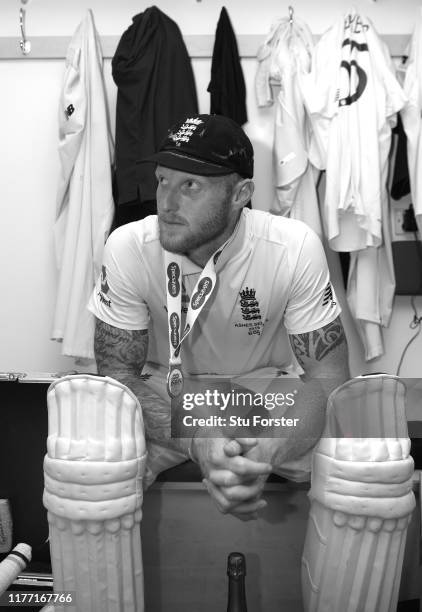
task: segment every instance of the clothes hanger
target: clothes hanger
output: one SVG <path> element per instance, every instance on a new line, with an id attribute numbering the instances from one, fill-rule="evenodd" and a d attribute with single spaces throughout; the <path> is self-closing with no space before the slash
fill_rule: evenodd
<path id="1" fill-rule="evenodd" d="M 31 50 L 31 42 L 26 39 L 25 28 L 25 23 L 26 9 L 21 6 L 19 13 L 19 22 L 21 34 L 20 47 L 22 51 L 23 55 L 29 54 Z M 30 0 L 20 0 L 21 4 L 25 5 L 29 5 Z"/>

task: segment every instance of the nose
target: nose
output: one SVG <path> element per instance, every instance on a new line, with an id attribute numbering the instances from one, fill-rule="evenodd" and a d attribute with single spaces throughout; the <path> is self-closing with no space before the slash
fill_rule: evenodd
<path id="1" fill-rule="evenodd" d="M 176 195 L 175 190 L 168 186 L 164 187 L 159 185 L 157 189 L 157 208 L 162 212 L 177 211 L 179 207 Z"/>

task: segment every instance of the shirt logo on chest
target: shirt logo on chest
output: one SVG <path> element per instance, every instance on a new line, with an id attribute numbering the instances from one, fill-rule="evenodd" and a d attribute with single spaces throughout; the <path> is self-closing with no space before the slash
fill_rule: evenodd
<path id="1" fill-rule="evenodd" d="M 256 290 L 252 288 L 250 290 L 247 286 L 244 290 L 239 293 L 241 298 L 240 303 L 241 311 L 243 320 L 248 320 L 263 319 L 260 312 L 259 303 L 256 298 Z"/>
<path id="2" fill-rule="evenodd" d="M 261 335 L 262 330 L 264 323 L 262 320 L 262 316 L 259 303 L 256 296 L 256 290 L 253 288 L 246 287 L 241 291 L 239 292 L 240 300 L 240 310 L 244 323 L 235 323 L 235 327 L 240 328 L 247 328 L 248 332 L 248 336 Z"/>

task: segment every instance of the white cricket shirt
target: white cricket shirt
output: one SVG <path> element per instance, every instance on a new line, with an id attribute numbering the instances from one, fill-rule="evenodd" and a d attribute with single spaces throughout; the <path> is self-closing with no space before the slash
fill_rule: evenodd
<path id="1" fill-rule="evenodd" d="M 330 281 L 328 268 L 322 244 L 314 232 L 301 221 L 275 216 L 262 211 L 244 209 L 232 237 L 224 248 L 216 264 L 217 281 L 216 288 L 201 312 L 192 331 L 183 343 L 181 351 L 184 372 L 192 374 L 207 374 L 236 375 L 271 366 L 288 367 L 293 361 L 287 334 L 305 333 L 325 326 L 338 316 L 340 308 Z M 104 250 L 103 269 L 88 306 L 89 310 L 102 321 L 121 329 L 149 329 L 149 343 L 148 362 L 167 367 L 169 356 L 168 326 L 166 307 L 166 276 L 164 266 L 164 252 L 160 244 L 157 216 L 150 216 L 142 220 L 120 227 L 111 234 Z M 183 290 L 182 307 L 186 307 L 202 269 L 187 258 L 182 256 Z"/>

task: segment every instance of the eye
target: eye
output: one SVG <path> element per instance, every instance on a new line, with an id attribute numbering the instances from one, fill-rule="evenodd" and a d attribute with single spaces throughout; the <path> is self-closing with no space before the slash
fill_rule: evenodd
<path id="1" fill-rule="evenodd" d="M 199 184 L 196 180 L 192 179 L 189 179 L 185 181 L 184 186 L 188 191 L 197 191 L 200 189 L 200 185 Z"/>
<path id="2" fill-rule="evenodd" d="M 166 180 L 164 176 L 158 173 L 156 173 L 156 176 L 158 183 L 162 185 L 163 184 L 167 181 Z"/>

